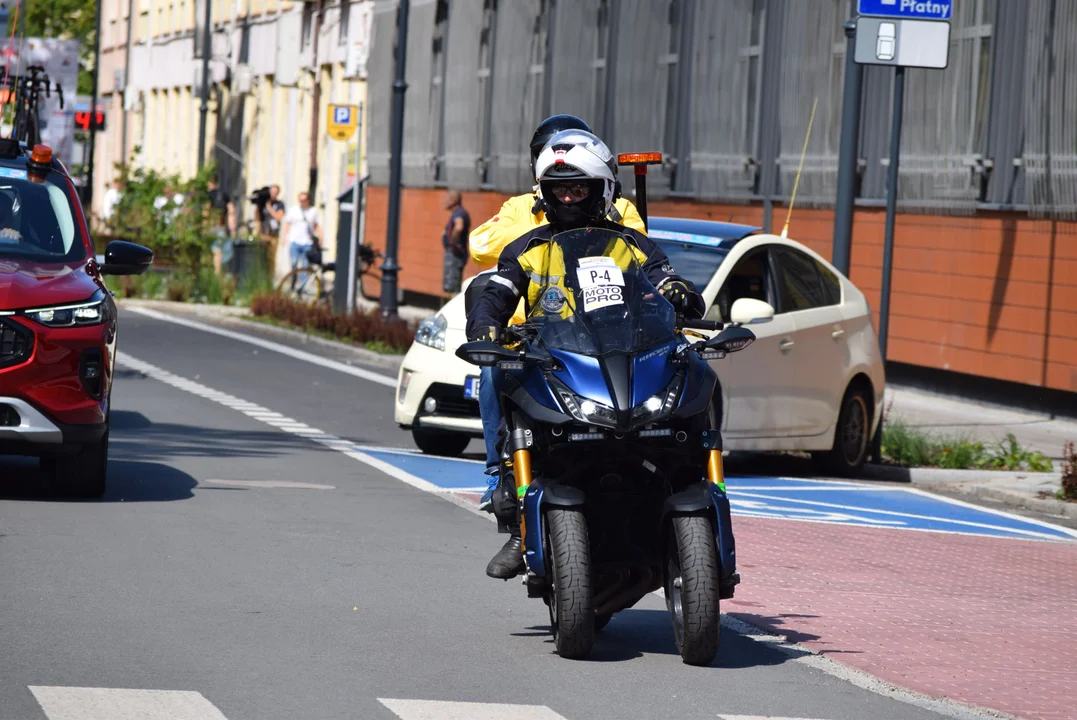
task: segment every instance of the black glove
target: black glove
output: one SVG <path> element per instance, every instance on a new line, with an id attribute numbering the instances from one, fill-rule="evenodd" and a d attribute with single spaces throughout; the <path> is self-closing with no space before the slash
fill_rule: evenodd
<path id="1" fill-rule="evenodd" d="M 475 328 L 473 335 L 469 340 L 472 341 L 490 341 L 499 344 L 504 344 L 504 332 L 502 328 L 495 326 L 488 326 L 486 327 Z"/>
<path id="2" fill-rule="evenodd" d="M 663 296 L 671 303 L 678 312 L 683 312 L 690 306 L 691 300 L 692 292 L 685 282 L 674 280 L 664 285 L 660 291 Z"/>

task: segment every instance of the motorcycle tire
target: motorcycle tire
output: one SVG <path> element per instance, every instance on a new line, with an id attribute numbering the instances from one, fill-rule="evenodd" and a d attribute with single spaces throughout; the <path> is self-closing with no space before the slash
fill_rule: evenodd
<path id="1" fill-rule="evenodd" d="M 545 515 L 551 582 L 549 609 L 556 650 L 561 657 L 569 659 L 583 659 L 592 651 L 595 635 L 595 618 L 590 559 L 590 548 L 586 519 L 579 509 L 554 507 L 548 510 Z"/>
<path id="2" fill-rule="evenodd" d="M 665 591 L 667 606 L 672 618 L 676 646 L 685 664 L 704 666 L 710 665 L 718 651 L 720 639 L 719 574 L 713 529 L 708 519 L 702 516 L 677 516 L 672 519 L 666 553 L 666 576 Z"/>

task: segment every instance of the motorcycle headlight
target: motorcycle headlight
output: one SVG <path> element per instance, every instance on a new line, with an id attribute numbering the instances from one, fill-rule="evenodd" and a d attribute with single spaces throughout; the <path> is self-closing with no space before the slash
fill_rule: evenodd
<path id="1" fill-rule="evenodd" d="M 632 419 L 634 424 L 654 422 L 665 418 L 670 415 L 675 407 L 683 386 L 683 377 L 677 374 L 664 391 L 651 397 L 633 409 Z"/>
<path id="2" fill-rule="evenodd" d="M 616 427 L 617 423 L 615 410 L 610 407 L 579 396 L 564 388 L 558 386 L 557 391 L 566 410 L 579 422 L 595 425 L 611 427 Z"/>
<path id="3" fill-rule="evenodd" d="M 44 308 L 40 308 L 24 311 L 24 315 L 34 321 L 48 327 L 72 327 L 97 325 L 108 321 L 108 308 L 104 291 L 98 290 L 90 299 L 82 303 L 61 305 Z"/>
<path id="4" fill-rule="evenodd" d="M 420 324 L 416 332 L 415 341 L 421 344 L 443 351 L 445 348 L 445 335 L 447 327 L 447 319 L 440 313 L 433 317 L 423 320 Z"/>

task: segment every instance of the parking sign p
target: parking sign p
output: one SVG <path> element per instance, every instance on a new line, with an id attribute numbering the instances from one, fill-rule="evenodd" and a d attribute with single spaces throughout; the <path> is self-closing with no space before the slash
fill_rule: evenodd
<path id="1" fill-rule="evenodd" d="M 337 106 L 334 110 L 334 123 L 339 124 L 346 125 L 350 123 L 351 108 L 347 106 Z"/>

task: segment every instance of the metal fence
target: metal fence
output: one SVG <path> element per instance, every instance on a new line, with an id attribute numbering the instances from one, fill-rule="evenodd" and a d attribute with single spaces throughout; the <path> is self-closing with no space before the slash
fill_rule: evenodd
<path id="1" fill-rule="evenodd" d="M 563 111 L 584 117 L 615 152 L 659 149 L 666 160 L 651 176 L 655 194 L 729 202 L 789 198 L 814 101 L 817 105 L 797 202 L 822 207 L 834 204 L 846 43 L 843 26 L 853 13 L 853 0 L 412 0 L 408 36 L 403 182 L 412 187 L 446 186 L 520 192 L 531 186 L 526 145 L 534 126 L 545 116 Z M 939 213 L 969 213 L 979 209 L 1021 210 L 1037 216 L 1077 217 L 1077 2 L 1068 0 L 958 0 L 952 21 L 949 66 L 944 70 L 907 70 L 898 207 Z M 885 200 L 893 72 L 890 68 L 864 67 L 859 148 L 858 203 L 881 204 Z M 377 0 L 369 75 L 371 111 L 369 159 L 373 183 L 386 185 L 397 0 Z"/>

